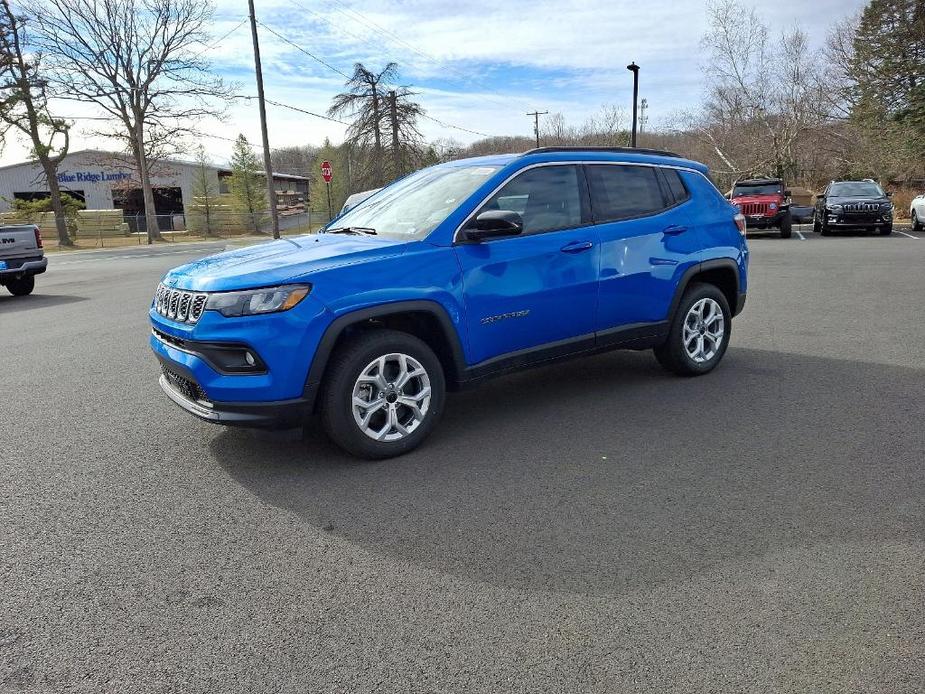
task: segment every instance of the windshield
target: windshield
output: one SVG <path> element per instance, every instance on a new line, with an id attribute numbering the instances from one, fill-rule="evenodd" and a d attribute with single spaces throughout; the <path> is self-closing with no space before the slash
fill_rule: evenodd
<path id="1" fill-rule="evenodd" d="M 832 184 L 829 193 L 829 197 L 884 197 L 884 193 L 880 186 L 871 182 L 839 182 Z"/>
<path id="2" fill-rule="evenodd" d="M 735 185 L 733 192 L 733 197 L 737 197 L 751 195 L 780 195 L 783 191 L 782 183 L 767 183 L 769 184 L 751 185 Z"/>
<path id="3" fill-rule="evenodd" d="M 436 167 L 425 169 L 410 175 L 391 185 L 368 200 L 364 201 L 330 224 L 328 229 L 356 228 L 373 229 L 380 235 L 408 238 L 422 238 L 431 232 L 483 183 L 499 170 L 499 166 L 467 166 L 463 167 Z"/>

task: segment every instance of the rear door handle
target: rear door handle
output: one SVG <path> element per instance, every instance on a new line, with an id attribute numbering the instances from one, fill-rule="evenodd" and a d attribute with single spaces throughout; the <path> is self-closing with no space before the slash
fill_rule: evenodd
<path id="1" fill-rule="evenodd" d="M 686 232 L 688 228 L 686 226 L 676 225 L 672 225 L 667 227 L 662 232 L 666 235 L 677 235 Z"/>
<path id="2" fill-rule="evenodd" d="M 565 253 L 576 253 L 591 249 L 594 244 L 590 241 L 574 241 L 563 246 L 560 250 Z"/>

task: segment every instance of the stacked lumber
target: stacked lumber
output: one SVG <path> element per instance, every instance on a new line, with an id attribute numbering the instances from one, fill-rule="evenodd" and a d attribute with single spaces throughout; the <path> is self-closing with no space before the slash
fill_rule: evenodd
<path id="1" fill-rule="evenodd" d="M 123 211 L 119 209 L 101 209 L 97 210 L 78 210 L 77 231 L 77 236 L 91 238 L 122 236 L 129 236 L 129 226 L 124 220 Z"/>

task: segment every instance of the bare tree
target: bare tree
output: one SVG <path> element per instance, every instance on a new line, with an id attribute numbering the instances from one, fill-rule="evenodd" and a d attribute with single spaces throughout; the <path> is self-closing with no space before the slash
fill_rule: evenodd
<path id="1" fill-rule="evenodd" d="M 390 62 L 380 73 L 373 73 L 360 63 L 354 66 L 354 73 L 345 84 L 348 90 L 334 97 L 328 112 L 331 116 L 346 117 L 352 120 L 347 132 L 347 139 L 355 151 L 369 154 L 366 171 L 354 177 L 365 185 L 372 187 L 383 185 L 387 180 L 384 164 L 387 137 L 391 142 L 387 148 L 393 153 L 392 160 L 400 162 L 392 168 L 403 169 L 399 149 L 404 148 L 410 151 L 421 143 L 422 139 L 416 127 L 416 120 L 425 112 L 419 105 L 410 100 L 412 93 L 404 87 L 392 88 L 395 93 L 394 103 L 389 97 L 388 91 L 398 78 L 398 65 Z M 400 175 L 404 171 L 393 171 L 392 175 Z"/>
<path id="2" fill-rule="evenodd" d="M 209 63 L 201 56 L 208 37 L 206 28 L 213 11 L 211 2 L 200 0 L 36 0 L 37 42 L 48 54 L 57 86 L 72 99 L 94 102 L 119 122 L 120 129 L 103 133 L 119 138 L 133 155 L 142 187 L 149 243 L 160 237 L 150 176 L 150 156 L 174 144 L 185 134 L 190 134 L 202 118 L 221 115 L 223 108 L 219 101 L 232 95 L 230 88 L 209 72 Z"/>
<path id="3" fill-rule="evenodd" d="M 707 82 L 707 98 L 701 110 L 689 119 L 685 129 L 697 133 L 719 156 L 726 170 L 722 172 L 731 178 L 746 174 L 773 174 L 779 176 L 794 176 L 798 174 L 797 146 L 807 133 L 821 121 L 824 115 L 816 108 L 813 89 L 818 80 L 813 67 L 817 62 L 804 33 L 795 29 L 773 40 L 766 26 L 752 8 L 746 8 L 735 0 L 717 0 L 708 5 L 709 29 L 701 42 L 709 57 L 703 71 Z"/>
<path id="4" fill-rule="evenodd" d="M 69 125 L 62 119 L 56 118 L 50 113 L 48 103 L 49 97 L 48 84 L 42 73 L 42 56 L 38 54 L 25 55 L 24 47 L 28 42 L 26 31 L 27 19 L 15 13 L 7 0 L 2 0 L 0 11 L 0 137 L 4 137 L 9 130 L 16 131 L 30 139 L 32 154 L 41 166 L 48 186 L 59 244 L 63 246 L 74 245 L 69 236 L 58 178 L 58 166 L 67 153 L 69 145 Z"/>

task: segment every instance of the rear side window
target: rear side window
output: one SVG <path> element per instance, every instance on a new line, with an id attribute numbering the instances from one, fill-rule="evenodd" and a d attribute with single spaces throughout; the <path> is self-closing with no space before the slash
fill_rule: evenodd
<path id="1" fill-rule="evenodd" d="M 678 171 L 671 169 L 662 169 L 662 173 L 668 186 L 669 198 L 672 204 L 678 204 L 685 201 L 690 197 L 688 192 Z"/>
<path id="2" fill-rule="evenodd" d="M 586 169 L 595 221 L 604 222 L 645 216 L 657 213 L 674 204 L 667 205 L 658 178 L 658 170 L 653 167 L 617 165 L 588 165 Z"/>
<path id="3" fill-rule="evenodd" d="M 526 171 L 509 182 L 480 209 L 479 213 L 489 210 L 509 210 L 517 212 L 523 217 L 524 235 L 577 227 L 582 224 L 581 198 L 577 166 L 559 165 L 534 168 Z"/>

